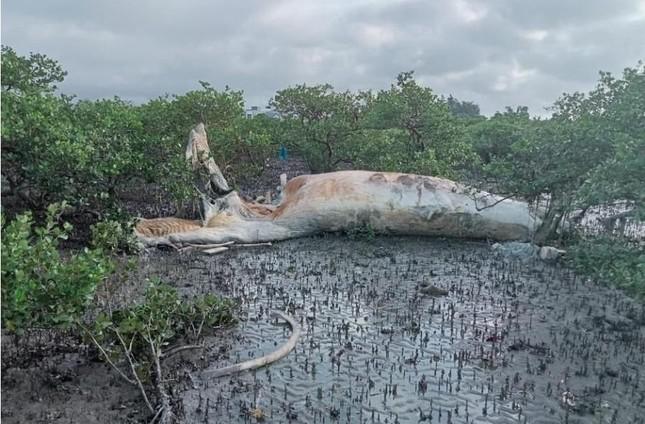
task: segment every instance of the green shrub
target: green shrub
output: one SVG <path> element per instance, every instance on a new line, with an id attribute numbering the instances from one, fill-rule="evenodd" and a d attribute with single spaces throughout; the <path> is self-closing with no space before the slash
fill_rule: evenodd
<path id="1" fill-rule="evenodd" d="M 130 253 L 135 252 L 139 249 L 138 242 L 133 230 L 133 222 L 124 223 L 116 220 L 105 220 L 97 223 L 91 226 L 91 244 L 93 248 L 113 253 L 122 252 Z"/>
<path id="2" fill-rule="evenodd" d="M 376 233 L 374 229 L 368 221 L 367 223 L 360 223 L 355 226 L 350 228 L 345 231 L 345 234 L 352 240 L 372 241 L 376 238 Z"/>
<path id="3" fill-rule="evenodd" d="M 19 215 L 11 222 L 6 225 L 2 217 L 1 255 L 2 259 L 2 326 L 19 334 L 30 328 L 69 328 L 82 316 L 98 285 L 113 272 L 114 266 L 112 262 L 102 251 L 86 249 L 62 258 L 58 248 L 60 240 L 66 239 L 72 227 L 69 223 L 57 224 L 57 217 L 65 205 L 49 205 L 44 226 L 35 227 L 31 212 Z"/>
<path id="4" fill-rule="evenodd" d="M 124 380 L 137 385 L 151 413 L 162 413 L 166 416 L 172 416 L 163 364 L 164 360 L 181 351 L 203 347 L 199 345 L 178 343 L 194 343 L 200 339 L 204 330 L 233 322 L 233 302 L 210 294 L 190 300 L 182 300 L 175 288 L 155 280 L 150 283 L 142 303 L 99 314 L 93 324 L 87 327 L 79 322 L 86 335 L 100 351 L 103 357 Z M 153 407 L 148 394 L 147 385 L 153 385 L 159 407 Z M 163 418 L 159 422 L 165 422 Z"/>
<path id="5" fill-rule="evenodd" d="M 645 251 L 637 243 L 620 238 L 605 236 L 599 236 L 580 240 L 568 248 L 568 256 L 575 269 L 582 274 L 587 275 L 602 282 L 608 283 L 624 289 L 641 297 L 645 297 Z"/>
<path id="6" fill-rule="evenodd" d="M 180 339 L 194 342 L 200 337 L 204 329 L 233 322 L 233 313 L 234 305 L 232 301 L 208 294 L 189 301 L 181 299 L 176 289 L 157 280 L 153 280 L 147 288 L 143 302 L 107 313 L 99 314 L 91 331 L 96 340 L 104 346 L 106 350 L 120 355 L 123 346 L 119 346 L 119 338 L 125 339 L 133 354 L 147 356 L 150 342 L 160 348 Z"/>

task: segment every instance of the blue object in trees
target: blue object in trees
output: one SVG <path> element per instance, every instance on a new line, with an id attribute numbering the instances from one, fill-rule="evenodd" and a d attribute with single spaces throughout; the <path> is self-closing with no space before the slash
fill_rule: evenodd
<path id="1" fill-rule="evenodd" d="M 279 149 L 279 156 L 280 160 L 287 160 L 288 153 L 286 147 L 282 145 Z"/>

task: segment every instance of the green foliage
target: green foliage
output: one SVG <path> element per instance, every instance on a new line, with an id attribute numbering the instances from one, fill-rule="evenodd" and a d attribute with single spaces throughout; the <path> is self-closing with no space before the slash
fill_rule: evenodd
<path id="1" fill-rule="evenodd" d="M 134 253 L 139 249 L 138 242 L 134 233 L 134 222 L 132 221 L 125 223 L 114 220 L 107 220 L 96 223 L 90 227 L 91 233 L 91 244 L 94 249 L 100 249 L 105 252 L 116 253 L 122 252 L 129 253 Z"/>
<path id="2" fill-rule="evenodd" d="M 430 88 L 420 86 L 414 79 L 411 71 L 399 75 L 397 83 L 387 90 L 374 94 L 370 92 L 335 92 L 330 85 L 305 86 L 301 85 L 279 91 L 270 104 L 283 116 L 282 126 L 285 140 L 303 154 L 314 172 L 332 171 L 342 164 L 352 164 L 354 168 L 386 170 L 434 175 L 455 176 L 457 170 L 472 158 L 470 147 L 463 139 L 463 123 L 452 115 L 445 101 L 436 96 Z"/>
<path id="3" fill-rule="evenodd" d="M 209 294 L 190 300 L 181 299 L 176 289 L 157 280 L 150 282 L 145 294 L 145 298 L 141 303 L 98 315 L 92 327 L 85 328 L 86 332 L 110 359 L 125 360 L 127 354 L 137 367 L 137 377 L 146 380 L 150 373 L 151 364 L 155 361 L 154 355 L 161 357 L 167 355 L 165 351 L 170 344 L 180 341 L 195 342 L 203 335 L 203 331 L 234 322 L 234 302 Z"/>
<path id="4" fill-rule="evenodd" d="M 361 240 L 370 242 L 374 240 L 376 236 L 376 233 L 373 227 L 368 223 L 362 223 L 355 226 L 345 231 L 346 235 L 352 240 Z"/>
<path id="5" fill-rule="evenodd" d="M 62 259 L 58 249 L 59 241 L 65 239 L 71 229 L 71 224 L 58 225 L 57 219 L 64 205 L 51 205 L 48 210 L 44 225 L 39 227 L 34 227 L 34 223 L 30 212 L 19 215 L 11 222 L 6 225 L 2 221 L 2 326 L 19 334 L 30 328 L 45 327 L 69 328 L 82 316 L 98 285 L 110 275 L 114 268 L 113 263 L 99 250 L 84 250 Z"/>
<path id="6" fill-rule="evenodd" d="M 42 209 L 51 201 L 58 201 L 73 197 L 76 191 L 67 183 L 79 178 L 84 178 L 83 174 L 92 159 L 92 147 L 80 141 L 72 119 L 72 105 L 69 99 L 55 96 L 47 90 L 19 92 L 9 87 L 2 85 L 2 129 L 3 173 L 7 177 L 11 190 L 34 209 Z M 3 56 L 3 67 L 6 62 Z"/>
<path id="7" fill-rule="evenodd" d="M 340 93 L 333 91 L 333 87 L 329 84 L 310 86 L 304 84 L 278 91 L 270 103 L 283 118 L 283 128 L 285 140 L 291 145 L 301 152 L 314 172 L 324 172 L 333 170 L 341 163 L 351 159 L 347 154 L 347 148 L 353 134 L 358 128 L 358 122 L 361 110 L 361 94 L 355 95 L 349 92 Z"/>
<path id="8" fill-rule="evenodd" d="M 475 151 L 484 165 L 489 164 L 496 159 L 503 159 L 512 153 L 511 146 L 519 142 L 526 134 L 531 125 L 531 121 L 528 112 L 525 108 L 518 108 L 516 112 L 507 107 L 506 113 L 497 113 L 489 119 L 478 122 L 469 127 L 467 132 L 467 136 Z"/>
<path id="9" fill-rule="evenodd" d="M 469 119 L 484 118 L 480 114 L 480 109 L 478 105 L 473 102 L 469 101 L 461 101 L 457 99 L 450 94 L 449 97 L 445 100 L 448 107 L 451 113 L 455 116 L 459 118 L 465 118 Z"/>
<path id="10" fill-rule="evenodd" d="M 397 78 L 397 82 L 388 90 L 381 91 L 375 96 L 368 98 L 363 121 L 366 129 L 396 129 L 404 132 L 406 137 L 397 137 L 398 142 L 392 146 L 393 155 L 403 159 L 407 165 L 407 172 L 450 177 L 455 177 L 459 169 L 472 159 L 472 151 L 463 136 L 464 126 L 451 113 L 445 101 L 436 96 L 430 88 L 419 85 L 413 77 L 413 72 L 403 72 Z"/>
<path id="11" fill-rule="evenodd" d="M 193 175 L 184 158 L 187 139 L 190 130 L 199 122 L 203 122 L 207 130 L 211 152 L 215 160 L 231 182 L 242 180 L 260 172 L 266 160 L 275 148 L 275 124 L 269 118 L 262 116 L 246 119 L 244 115 L 242 92 L 231 90 L 227 87 L 224 91 L 217 91 L 208 83 L 200 81 L 201 89 L 190 91 L 182 95 L 166 96 L 152 100 L 140 107 L 141 121 L 145 131 L 141 148 L 143 155 L 143 171 L 141 175 L 146 181 L 157 183 L 175 198 L 176 203 L 180 203 L 195 197 L 193 186 Z"/>
<path id="12" fill-rule="evenodd" d="M 93 101 L 80 101 L 73 105 L 73 117 L 74 127 L 90 151 L 89 158 L 74 181 L 68 181 L 67 186 L 79 188 L 73 198 L 80 204 L 94 205 L 98 208 L 117 209 L 116 192 L 118 188 L 127 186 L 144 172 L 144 160 L 143 139 L 144 129 L 137 109 L 130 103 L 116 98 Z"/>
<path id="13" fill-rule="evenodd" d="M 15 51 L 10 47 L 6 46 L 2 46 L 2 60 L 1 85 L 8 91 L 15 91 L 24 93 L 32 91 L 42 91 L 51 92 L 56 89 L 55 83 L 62 82 L 67 73 L 62 68 L 57 62 L 41 54 L 31 53 L 28 58 L 17 55 Z"/>
<path id="14" fill-rule="evenodd" d="M 140 139 L 142 128 L 135 109 L 132 105 L 117 98 L 109 100 L 74 102 L 71 97 L 55 95 L 53 82 L 61 82 L 65 74 L 56 61 L 41 55 L 32 55 L 28 58 L 18 56 L 10 48 L 2 47 L 2 127 L 3 173 L 7 178 L 11 190 L 23 200 L 30 209 L 43 210 L 49 203 L 66 201 L 76 208 L 84 208 L 110 210 L 115 208 L 115 191 L 140 173 L 141 153 L 136 144 Z"/>
<path id="15" fill-rule="evenodd" d="M 645 297 L 645 250 L 636 242 L 620 238 L 606 236 L 582 238 L 568 248 L 567 256 L 575 269 L 580 273 L 591 277 L 599 281 L 607 283 L 626 290 L 641 297 Z"/>
<path id="16" fill-rule="evenodd" d="M 543 223 L 536 237 L 539 244 L 554 237 L 565 216 L 575 210 L 627 201 L 635 216 L 644 216 L 645 185 L 641 184 L 645 176 L 645 128 L 642 117 L 645 113 L 645 67 L 640 63 L 637 68 L 624 70 L 623 79 L 617 79 L 606 73 L 602 73 L 598 87 L 587 94 L 577 93 L 563 95 L 555 104 L 553 118 L 546 120 L 529 119 L 526 109 L 511 110 L 470 127 L 469 132 L 474 149 L 478 152 L 481 165 L 475 173 L 482 186 L 502 194 L 519 197 L 532 201 L 547 199 Z"/>
<path id="17" fill-rule="evenodd" d="M 349 149 L 355 168 L 360 169 L 375 170 L 393 172 L 415 172 L 408 168 L 412 165 L 408 153 L 400 147 L 405 145 L 407 136 L 404 130 L 396 129 L 380 129 L 376 130 L 366 129 L 357 133 L 353 138 L 353 143 Z"/>
<path id="18" fill-rule="evenodd" d="M 180 95 L 160 97 L 138 107 L 118 98 L 89 101 L 75 101 L 72 97 L 55 95 L 53 83 L 62 81 L 65 73 L 57 62 L 42 55 L 20 56 L 7 46 L 2 48 L 2 127 L 3 175 L 7 178 L 10 188 L 30 209 L 41 210 L 53 202 L 66 201 L 77 209 L 97 211 L 106 216 L 120 214 L 119 190 L 142 182 L 156 184 L 169 194 L 177 206 L 195 197 L 192 173 L 184 158 L 187 135 L 196 122 L 204 122 L 207 127 L 212 153 L 218 163 L 237 181 L 261 171 L 266 160 L 274 150 L 276 133 L 272 121 L 265 117 L 244 118 L 242 92 L 229 90 L 217 91 L 207 82 L 200 82 L 202 88 Z"/>
<path id="19" fill-rule="evenodd" d="M 166 96 L 149 101 L 141 107 L 142 119 L 148 141 L 146 158 L 154 163 L 148 168 L 152 168 L 162 160 L 177 158 L 181 160 L 184 168 L 183 156 L 189 131 L 199 122 L 203 122 L 209 132 L 211 148 L 216 160 L 222 158 L 217 143 L 228 143 L 228 137 L 233 131 L 234 123 L 243 117 L 243 101 L 242 92 L 227 89 L 221 92 L 216 90 L 208 83 L 200 81 L 201 90 L 192 90 L 182 95 Z M 164 170 L 159 170 L 160 175 Z"/>
<path id="20" fill-rule="evenodd" d="M 626 200 L 634 211 L 634 216 L 642 221 L 645 217 L 645 141 L 645 66 L 641 61 L 636 67 L 625 69 L 621 78 L 617 78 L 608 73 L 602 73 L 597 87 L 586 96 L 580 95 L 566 96 L 556 104 L 559 118 L 577 121 L 588 120 L 592 133 L 605 144 L 602 148 L 594 147 L 605 153 L 582 186 L 579 193 L 579 201 L 583 206 L 609 204 Z"/>

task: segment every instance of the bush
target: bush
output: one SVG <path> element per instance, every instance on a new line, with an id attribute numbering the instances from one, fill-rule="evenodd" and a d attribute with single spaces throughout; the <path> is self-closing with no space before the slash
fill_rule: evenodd
<path id="1" fill-rule="evenodd" d="M 91 331 L 95 339 L 104 347 L 106 352 L 111 352 L 117 356 L 124 353 L 119 341 L 120 337 L 127 342 L 128 347 L 134 355 L 142 359 L 149 358 L 151 342 L 158 349 L 164 348 L 175 341 L 182 340 L 193 343 L 201 337 L 203 330 L 217 326 L 232 323 L 234 305 L 232 301 L 208 294 L 189 301 L 181 299 L 176 289 L 158 280 L 151 280 L 142 303 L 98 315 Z"/>
<path id="2" fill-rule="evenodd" d="M 57 224 L 57 218 L 65 204 L 48 206 L 44 225 L 36 228 L 30 211 L 19 215 L 5 227 L 4 216 L 2 222 L 1 256 L 2 260 L 2 326 L 19 334 L 30 328 L 70 328 L 84 313 L 88 304 L 92 299 L 97 286 L 113 272 L 114 264 L 101 250 L 84 249 L 81 253 L 71 254 L 63 260 L 58 249 L 59 241 L 66 239 L 72 227 L 69 223 Z"/>
<path id="3" fill-rule="evenodd" d="M 156 280 L 150 283 L 142 303 L 98 315 L 93 325 L 86 327 L 80 324 L 86 334 L 101 352 L 104 358 L 123 379 L 138 386 L 150 412 L 161 414 L 160 422 L 171 422 L 172 413 L 162 361 L 177 353 L 189 349 L 202 347 L 198 345 L 169 345 L 179 342 L 193 343 L 201 338 L 203 330 L 233 322 L 233 302 L 210 294 L 188 301 L 181 299 L 176 289 Z M 153 385 L 158 402 L 158 407 L 154 407 L 149 398 L 145 384 Z"/>
<path id="4" fill-rule="evenodd" d="M 568 249 L 568 256 L 573 266 L 580 273 L 624 289 L 641 297 L 645 297 L 645 252 L 638 242 L 631 241 L 621 238 L 605 236 L 600 236 L 591 238 L 579 240 Z"/>
<path id="5" fill-rule="evenodd" d="M 91 226 L 91 243 L 93 248 L 97 249 L 101 249 L 106 252 L 116 253 L 120 252 L 131 253 L 136 252 L 139 248 L 139 243 L 133 231 L 134 223 L 131 221 L 124 223 L 114 220 L 105 220 L 97 223 Z"/>

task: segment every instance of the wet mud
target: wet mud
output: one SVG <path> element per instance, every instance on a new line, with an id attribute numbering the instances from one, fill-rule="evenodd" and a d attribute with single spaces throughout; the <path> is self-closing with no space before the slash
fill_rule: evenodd
<path id="1" fill-rule="evenodd" d="M 498 256 L 486 243 L 407 237 L 353 237 L 328 235 L 281 242 L 269 247 L 236 247 L 218 256 L 155 251 L 145 254 L 123 289 L 127 298 L 136 299 L 148 277 L 157 277 L 176 286 L 187 297 L 212 292 L 234 297 L 240 302 L 238 326 L 217 330 L 206 340 L 207 350 L 180 354 L 175 362 L 167 364 L 168 378 L 174 381 L 171 393 L 183 422 L 210 423 L 553 423 L 645 423 L 645 306 L 616 290 L 585 281 L 560 264 Z M 124 383 L 94 356 L 75 352 L 72 346 L 69 351 L 44 353 L 40 362 L 25 366 L 18 364 L 2 368 L 2 419 L 11 422 L 145 422 L 150 419 L 135 388 Z M 291 354 L 265 368 L 219 378 L 208 376 L 211 370 L 265 355 L 280 347 L 290 336 L 290 326 L 270 316 L 273 309 L 293 315 L 303 332 Z"/>
<path id="2" fill-rule="evenodd" d="M 146 418 L 149 414 L 141 400 L 141 395 L 135 387 L 121 380 L 118 375 L 97 359 L 89 360 L 86 354 L 75 352 L 78 347 L 68 352 L 52 351 L 40 355 L 40 359 L 34 359 L 33 351 L 25 355 L 26 363 L 19 364 L 15 362 L 2 370 L 2 423 L 85 423 L 89 424 L 108 423 L 131 423 L 146 422 Z M 3 361 L 7 349 L 3 349 Z"/>
<path id="3" fill-rule="evenodd" d="M 618 291 L 583 280 L 558 264 L 497 257 L 486 243 L 391 237 L 357 241 L 340 236 L 325 236 L 278 243 L 271 247 L 238 248 L 219 256 L 183 255 L 151 255 L 142 271 L 175 282 L 187 296 L 215 291 L 238 299 L 242 308 L 239 326 L 206 342 L 210 346 L 177 390 L 186 422 L 373 423 L 645 423 L 645 307 Z M 267 354 L 289 339 L 289 327 L 269 316 L 274 308 L 294 315 L 304 331 L 293 353 L 269 367 L 228 377 L 210 378 L 207 371 Z"/>

